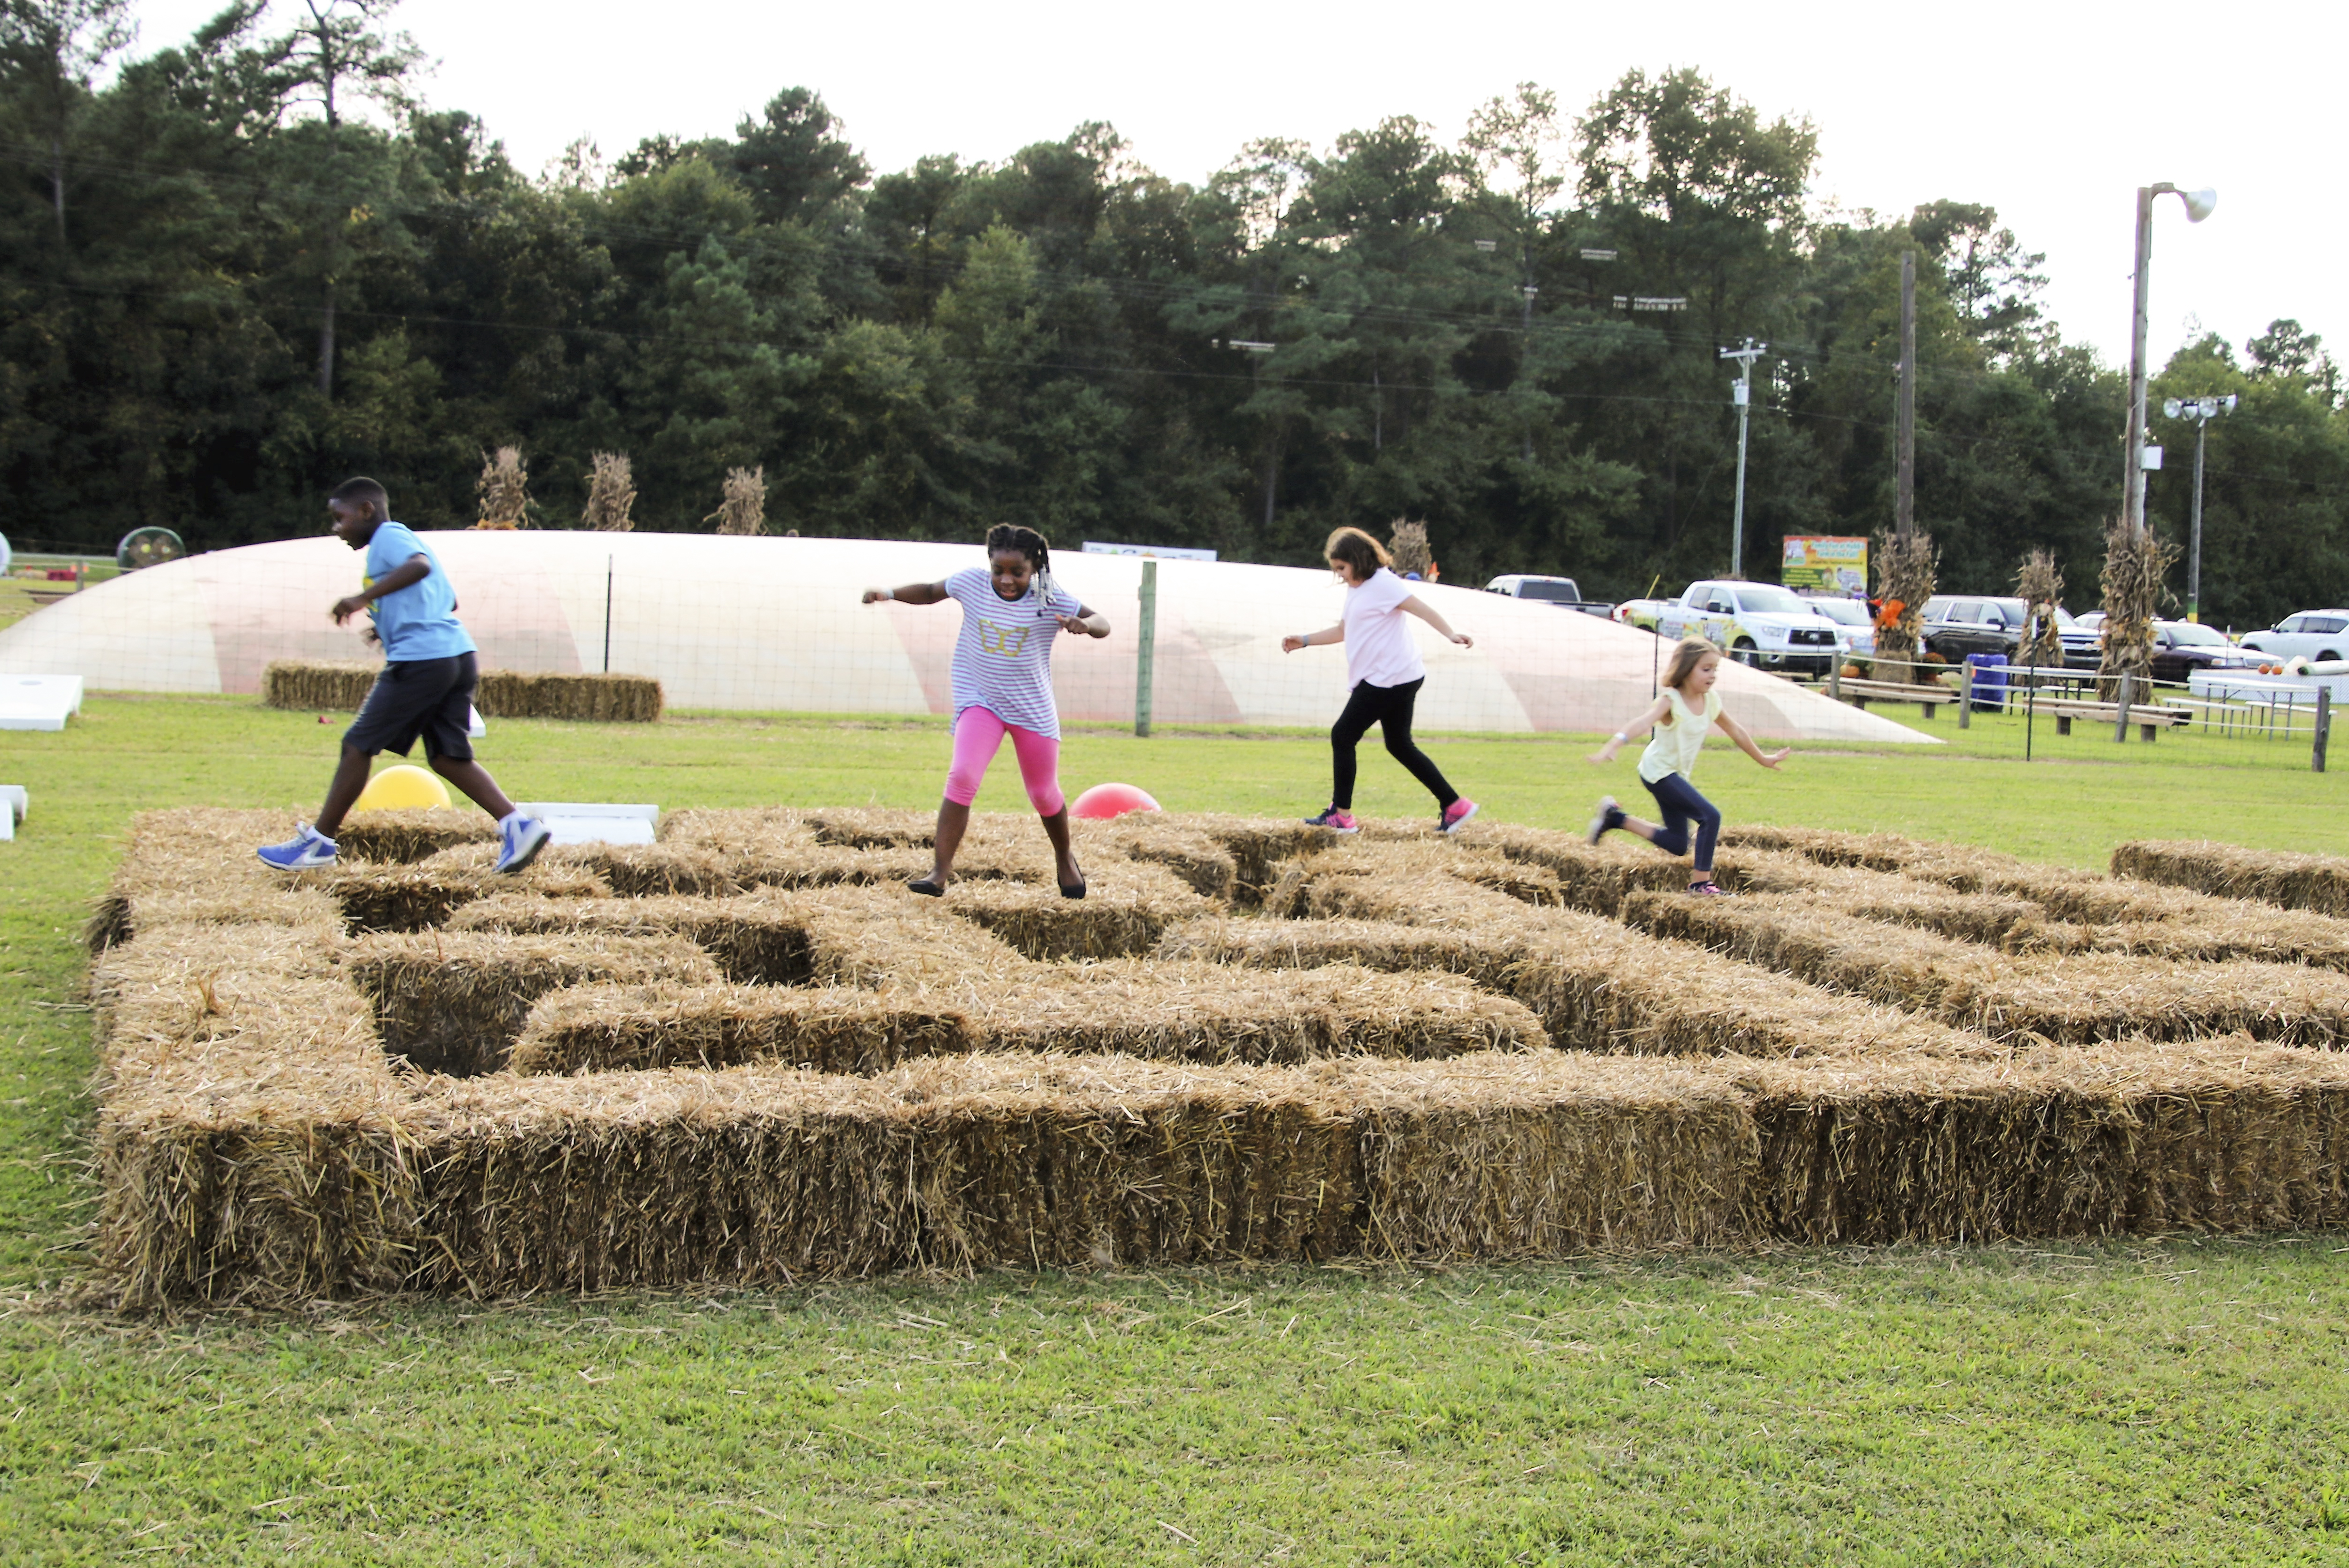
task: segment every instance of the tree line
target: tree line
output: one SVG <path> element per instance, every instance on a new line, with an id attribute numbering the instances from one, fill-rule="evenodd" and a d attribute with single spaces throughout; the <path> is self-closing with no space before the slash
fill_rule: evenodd
<path id="1" fill-rule="evenodd" d="M 1055 537 L 1210 546 L 1237 560 L 1310 562 L 1330 526 L 1423 520 L 1447 582 L 1545 571 L 1616 598 L 1724 572 L 1774 580 L 1781 534 L 1875 534 L 1890 521 L 1902 252 L 1919 260 L 1917 517 L 1939 544 L 1944 590 L 2007 593 L 2026 551 L 2049 548 L 2086 608 L 2120 490 L 2125 378 L 2043 316 L 2041 263 L 1985 203 L 1938 200 L 1900 217 L 1820 210 L 1814 127 L 1770 118 L 1696 71 L 1630 72 L 1578 115 L 1530 83 L 1483 105 L 1456 140 L 1404 114 L 1319 147 L 1262 139 L 1198 185 L 1154 174 L 1105 123 L 983 163 L 944 153 L 877 174 L 815 91 L 787 88 L 724 138 L 654 138 L 608 160 L 583 143 L 543 175 L 518 170 L 479 118 L 421 100 L 418 50 L 389 26 L 390 0 L 304 0 L 276 29 L 261 0 L 236 0 L 183 43 L 133 52 L 125 0 L 1 0 L 0 512 L 12 534 L 105 548 L 132 526 L 170 525 L 200 549 L 314 531 L 322 490 L 354 471 L 382 478 L 413 525 L 471 526 L 485 453 L 521 449 L 538 527 L 579 526 L 592 453 L 630 456 L 639 528 L 709 530 L 730 469 L 763 469 L 770 528 L 822 535 L 966 539 L 1013 520 Z M 2193 438 L 2158 417 L 2162 397 L 2239 393 L 2239 411 L 2209 427 L 2204 618 L 2244 626 L 2348 595 L 2349 418 L 2322 344 L 2286 320 L 2240 349 L 2212 335 L 2180 351 L 2157 379 L 2155 433 L 2182 453 Z M 1751 337 L 1769 345 L 1755 371 L 1744 561 L 1728 560 L 1737 426 L 1718 348 Z M 2151 486 L 2156 526 L 2182 538 L 2191 465 L 2173 460 Z"/>

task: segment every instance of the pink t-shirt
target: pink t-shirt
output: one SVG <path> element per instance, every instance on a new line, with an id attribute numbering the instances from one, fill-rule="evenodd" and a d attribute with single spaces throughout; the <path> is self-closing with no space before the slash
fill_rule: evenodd
<path id="1" fill-rule="evenodd" d="M 1392 687 L 1423 678 L 1426 672 L 1401 605 L 1412 596 L 1413 588 L 1387 568 L 1381 567 L 1363 583 L 1349 588 L 1341 619 L 1348 653 L 1350 687 L 1366 682 L 1378 687 Z"/>

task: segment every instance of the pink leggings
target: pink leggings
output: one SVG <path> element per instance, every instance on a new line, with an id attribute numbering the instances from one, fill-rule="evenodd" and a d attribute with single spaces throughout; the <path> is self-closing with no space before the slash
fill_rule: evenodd
<path id="1" fill-rule="evenodd" d="M 956 724 L 954 753 L 944 792 L 947 799 L 968 807 L 974 799 L 1007 731 L 1011 737 L 1029 799 L 1040 816 L 1051 817 L 1063 810 L 1064 799 L 1057 779 L 1058 739 L 1024 727 L 1009 725 L 988 708 L 975 706 L 963 710 Z"/>

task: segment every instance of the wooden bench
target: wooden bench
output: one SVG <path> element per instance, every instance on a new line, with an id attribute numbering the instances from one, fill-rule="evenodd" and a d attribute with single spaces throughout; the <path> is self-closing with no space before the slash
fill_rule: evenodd
<path id="1" fill-rule="evenodd" d="M 2058 735 L 2069 735 L 2075 717 L 2109 724 L 2117 722 L 2121 711 L 2118 704 L 2089 702 L 2050 702 L 2037 705 L 2038 710 L 2056 717 Z M 2160 729 L 2189 723 L 2195 716 L 2189 709 L 2148 705 L 2131 704 L 2128 721 L 2137 725 L 2145 742 L 2154 741 Z"/>
<path id="2" fill-rule="evenodd" d="M 1960 702 L 1961 693 L 1935 683 L 1916 685 L 1845 678 L 1837 682 L 1841 699 L 1864 711 L 1870 701 L 1918 704 L 1925 717 L 1930 717 L 1935 707 Z"/>

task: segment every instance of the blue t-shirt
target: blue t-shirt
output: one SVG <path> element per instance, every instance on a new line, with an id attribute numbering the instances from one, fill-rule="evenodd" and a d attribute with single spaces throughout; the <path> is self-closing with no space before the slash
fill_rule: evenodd
<path id="1" fill-rule="evenodd" d="M 387 521 L 376 529 L 365 553 L 363 588 L 369 587 L 421 552 L 430 564 L 430 573 L 421 581 L 376 600 L 370 611 L 387 661 L 412 661 L 451 657 L 476 651 L 474 642 L 455 616 L 456 593 L 440 562 L 415 532 L 398 522 Z"/>

